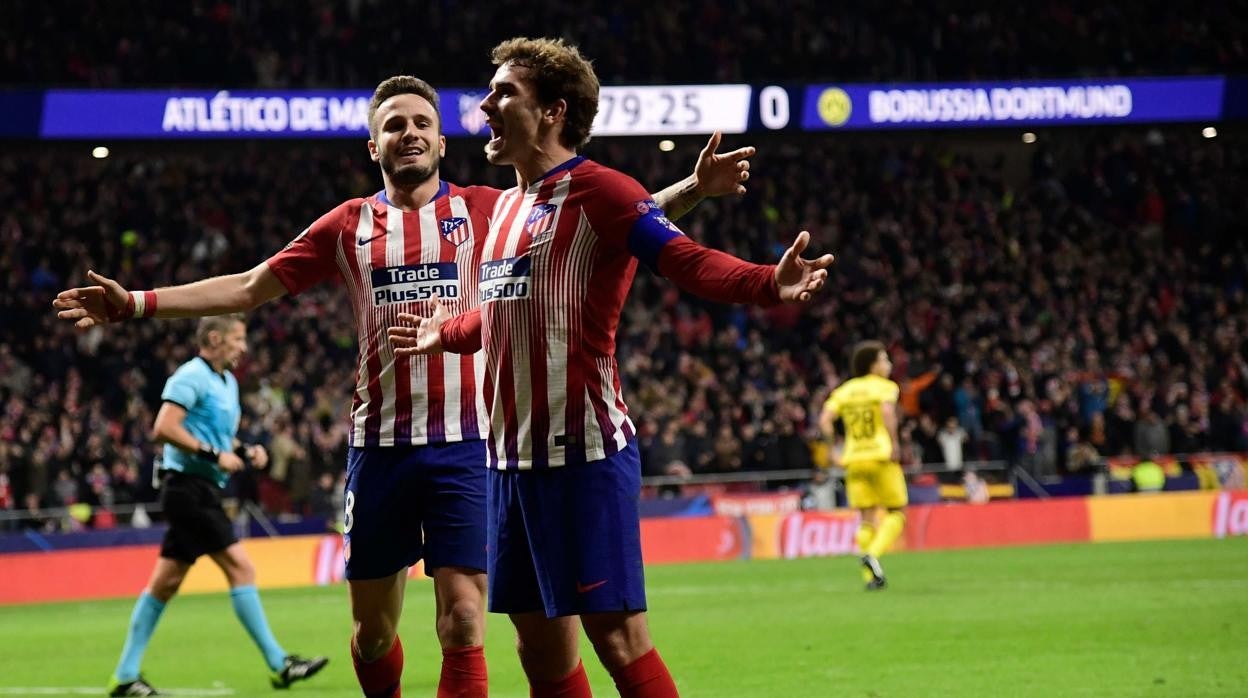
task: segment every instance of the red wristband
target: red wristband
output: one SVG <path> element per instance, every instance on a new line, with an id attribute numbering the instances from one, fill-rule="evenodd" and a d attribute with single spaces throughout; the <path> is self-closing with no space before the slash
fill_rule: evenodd
<path id="1" fill-rule="evenodd" d="M 157 308 L 157 295 L 155 291 L 130 291 L 128 295 L 126 306 L 121 318 L 148 318 L 155 315 Z"/>
<path id="2" fill-rule="evenodd" d="M 144 301 L 144 306 L 142 316 L 146 318 L 155 316 L 158 304 L 157 301 L 157 293 L 153 290 L 143 291 Z"/>

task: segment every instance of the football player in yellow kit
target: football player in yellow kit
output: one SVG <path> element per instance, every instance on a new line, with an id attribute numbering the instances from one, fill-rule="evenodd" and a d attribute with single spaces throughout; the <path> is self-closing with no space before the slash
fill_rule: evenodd
<path id="1" fill-rule="evenodd" d="M 900 446 L 898 438 L 898 384 L 889 379 L 892 367 L 887 351 L 880 341 L 865 341 L 856 346 L 851 358 L 852 378 L 835 389 L 824 404 L 820 420 L 821 431 L 829 439 L 833 439 L 835 422 L 839 418 L 844 422 L 845 446 L 838 463 L 846 469 L 846 487 L 849 506 L 860 511 L 862 520 L 856 537 L 862 556 L 863 576 L 869 590 L 886 588 L 886 580 L 879 559 L 903 532 L 908 498 L 906 484 L 900 465 Z"/>

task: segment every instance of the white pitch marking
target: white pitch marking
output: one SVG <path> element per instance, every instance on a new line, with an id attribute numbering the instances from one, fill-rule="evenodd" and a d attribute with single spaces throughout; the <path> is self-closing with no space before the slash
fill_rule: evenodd
<path id="1" fill-rule="evenodd" d="M 19 696 L 76 695 L 107 695 L 107 689 L 100 687 L 0 687 L 0 695 Z M 160 688 L 160 695 L 203 696 L 230 696 L 235 695 L 235 690 L 227 688 L 219 688 L 199 689 L 193 688 L 179 689 Z"/>

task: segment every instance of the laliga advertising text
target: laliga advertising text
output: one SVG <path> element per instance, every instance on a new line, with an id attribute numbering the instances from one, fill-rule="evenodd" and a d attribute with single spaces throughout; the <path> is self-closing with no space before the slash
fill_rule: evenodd
<path id="1" fill-rule="evenodd" d="M 859 522 L 859 517 L 856 513 L 852 515 L 835 515 L 805 512 L 800 512 L 787 515 L 780 526 L 780 546 L 781 556 L 786 559 L 852 554 L 855 550 L 855 536 Z"/>
<path id="2" fill-rule="evenodd" d="M 1229 535 L 1234 536 L 1248 535 L 1248 492 L 1222 492 L 1215 498 L 1214 509 L 1214 537 L 1223 538 Z"/>

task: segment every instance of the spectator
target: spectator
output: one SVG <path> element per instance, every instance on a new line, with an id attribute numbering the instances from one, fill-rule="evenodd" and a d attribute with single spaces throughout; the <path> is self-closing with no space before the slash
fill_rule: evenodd
<path id="1" fill-rule="evenodd" d="M 1170 453 L 1170 437 L 1168 429 L 1160 417 L 1148 404 L 1141 405 L 1140 418 L 1135 422 L 1133 441 L 1135 453 L 1146 458 L 1153 458 Z"/>
<path id="2" fill-rule="evenodd" d="M 960 424 L 956 416 L 947 417 L 944 425 L 938 433 L 937 438 L 946 468 L 950 470 L 956 470 L 961 468 L 963 461 L 963 449 L 969 437 L 967 432 Z"/>
<path id="3" fill-rule="evenodd" d="M 309 497 L 308 513 L 312 516 L 322 518 L 331 523 L 335 520 L 338 510 L 335 504 L 335 479 L 333 473 L 325 472 L 318 477 L 316 486 Z"/>

